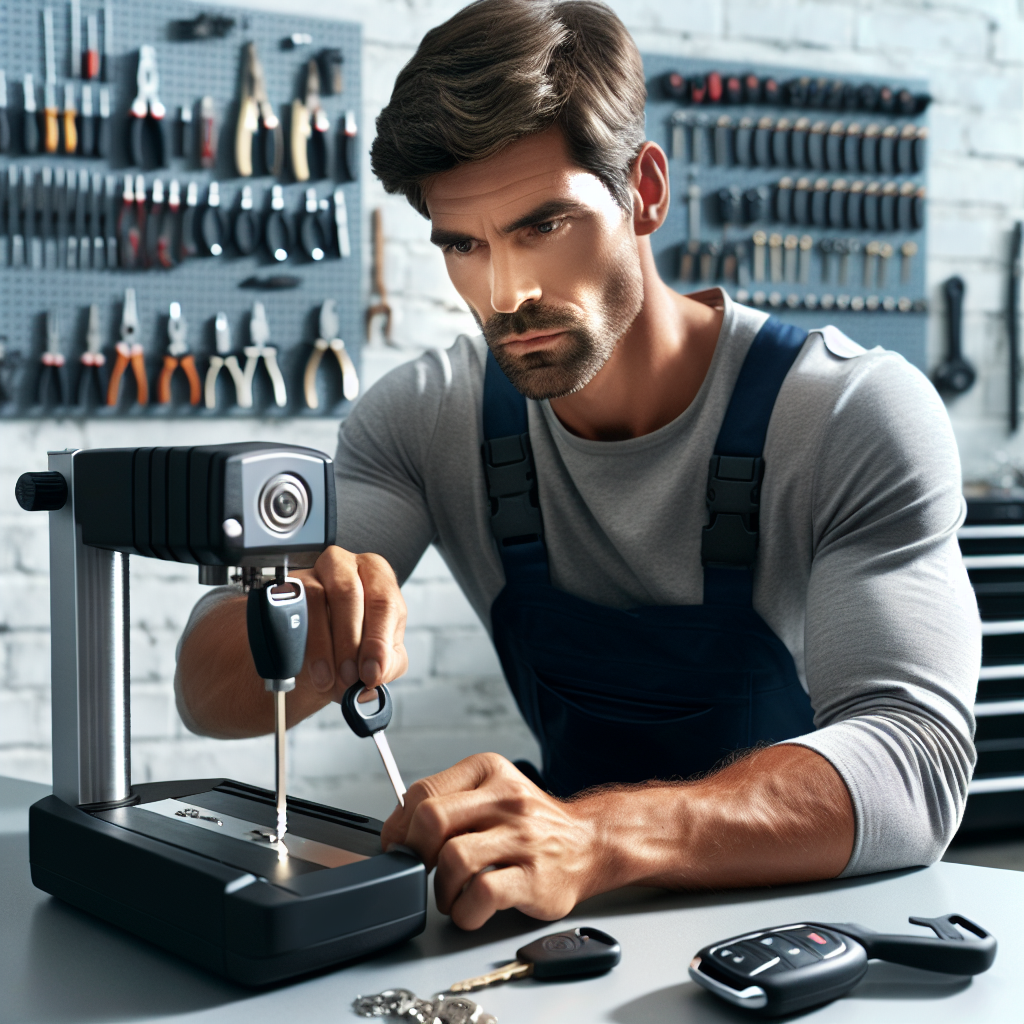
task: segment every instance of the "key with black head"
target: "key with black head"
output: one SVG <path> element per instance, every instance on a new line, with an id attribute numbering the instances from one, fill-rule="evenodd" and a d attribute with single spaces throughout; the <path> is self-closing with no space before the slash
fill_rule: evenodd
<path id="1" fill-rule="evenodd" d="M 362 738 L 373 737 L 399 804 L 404 807 L 404 796 L 407 791 L 384 732 L 392 717 L 393 711 L 393 702 L 387 686 L 382 684 L 373 689 L 357 684 L 348 687 L 343 696 L 341 704 L 343 715 L 348 725 L 356 735 Z M 372 700 L 362 701 L 358 698 L 371 695 Z"/>
<path id="2" fill-rule="evenodd" d="M 502 982 L 528 977 L 544 980 L 554 980 L 606 973 L 621 961 L 621 948 L 617 940 L 602 930 L 589 926 L 582 926 L 576 928 L 542 937 L 520 948 L 516 953 L 516 960 L 489 973 L 454 984 L 449 988 L 449 992 L 467 992 Z"/>

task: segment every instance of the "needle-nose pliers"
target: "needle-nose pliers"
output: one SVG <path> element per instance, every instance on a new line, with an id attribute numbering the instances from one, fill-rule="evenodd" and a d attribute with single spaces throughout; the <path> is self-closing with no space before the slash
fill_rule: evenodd
<path id="1" fill-rule="evenodd" d="M 171 302 L 169 308 L 169 318 L 167 328 L 170 343 L 164 357 L 163 365 L 157 384 L 157 399 L 160 404 L 169 404 L 171 400 L 171 384 L 173 375 L 179 367 L 185 374 L 189 384 L 189 403 L 194 406 L 198 405 L 201 399 L 201 385 L 194 359 L 187 344 L 188 324 L 182 314 L 179 302 Z"/>
<path id="2" fill-rule="evenodd" d="M 342 376 L 342 393 L 346 400 L 353 401 L 359 394 L 359 381 L 354 363 L 347 351 L 344 343 L 338 335 L 340 323 L 336 300 L 328 299 L 322 305 L 319 318 L 319 336 L 314 343 L 314 347 L 307 362 L 304 375 L 304 392 L 307 408 L 318 409 L 320 405 L 316 382 L 318 372 L 324 353 L 329 350 L 333 352 L 337 360 Z"/>
<path id="3" fill-rule="evenodd" d="M 144 361 L 144 348 L 138 340 L 138 322 L 135 289 L 127 288 L 125 294 L 120 331 L 121 340 L 115 346 L 117 357 L 107 388 L 107 406 L 114 406 L 118 405 L 120 382 L 128 365 L 131 365 L 136 384 L 136 402 L 143 406 L 148 404 L 149 393 Z"/>

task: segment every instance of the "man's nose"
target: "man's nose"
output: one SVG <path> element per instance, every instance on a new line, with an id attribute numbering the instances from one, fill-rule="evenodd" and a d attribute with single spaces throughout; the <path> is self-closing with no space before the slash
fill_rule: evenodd
<path id="1" fill-rule="evenodd" d="M 491 304 L 493 311 L 503 313 L 514 313 L 527 301 L 538 301 L 541 297 L 541 288 L 536 276 L 525 262 L 511 255 L 492 250 L 491 269 Z"/>

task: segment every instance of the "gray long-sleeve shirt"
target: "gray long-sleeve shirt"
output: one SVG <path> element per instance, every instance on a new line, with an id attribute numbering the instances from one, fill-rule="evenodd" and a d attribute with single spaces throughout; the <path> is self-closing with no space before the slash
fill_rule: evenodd
<path id="1" fill-rule="evenodd" d="M 767 435 L 753 606 L 790 650 L 814 710 L 815 732 L 790 741 L 818 751 L 836 768 L 850 791 L 856 817 L 856 841 L 845 875 L 930 863 L 942 854 L 960 820 L 974 761 L 972 709 L 980 660 L 980 623 L 955 536 L 964 515 L 957 450 L 946 411 L 928 380 L 900 356 L 880 349 L 866 352 L 833 328 L 811 334 L 781 388 Z M 704 592 L 699 540 L 707 518 L 704 495 L 708 463 L 740 366 L 766 314 L 738 305 L 715 289 L 692 297 L 725 307 L 721 333 L 708 374 L 692 404 L 677 418 L 652 434 L 617 442 L 586 441 L 566 431 L 545 401 L 527 404 L 553 586 L 610 607 L 700 604 Z M 338 543 L 346 549 L 381 553 L 404 582 L 429 544 L 435 543 L 487 628 L 491 605 L 505 581 L 492 535 L 480 453 L 485 342 L 461 336 L 450 349 L 425 355 L 393 371 L 366 394 L 341 428 L 337 453 Z"/>

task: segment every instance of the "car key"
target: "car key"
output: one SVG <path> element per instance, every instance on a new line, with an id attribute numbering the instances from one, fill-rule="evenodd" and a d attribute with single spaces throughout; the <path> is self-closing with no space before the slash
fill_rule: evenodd
<path id="1" fill-rule="evenodd" d="M 605 973 L 617 965 L 621 959 L 621 946 L 612 936 L 594 927 L 584 926 L 539 938 L 517 950 L 515 961 L 486 974 L 454 984 L 448 990 L 452 992 L 466 992 L 501 982 L 528 977 L 544 980 L 551 980 Z"/>
<path id="2" fill-rule="evenodd" d="M 384 732 L 391 719 L 393 711 L 393 701 L 386 685 L 381 684 L 372 691 L 363 686 L 351 685 L 344 693 L 341 704 L 344 718 L 354 733 L 363 738 L 372 737 L 376 745 L 400 805 L 404 808 L 405 787 Z M 357 699 L 362 692 L 375 692 L 378 700 L 376 710 L 370 710 L 372 702 L 359 703 Z"/>
<path id="3" fill-rule="evenodd" d="M 995 937 L 958 913 L 934 919 L 910 917 L 910 923 L 932 929 L 937 938 L 914 935 L 880 934 L 857 924 L 823 924 L 804 922 L 755 931 L 704 947 L 691 959 L 689 977 L 724 1000 L 766 1016 L 788 1014 L 835 999 L 849 992 L 866 973 L 868 959 L 878 959 L 942 973 L 972 975 L 986 971 L 994 961 L 997 949 Z"/>

